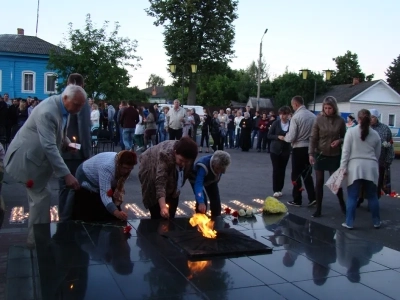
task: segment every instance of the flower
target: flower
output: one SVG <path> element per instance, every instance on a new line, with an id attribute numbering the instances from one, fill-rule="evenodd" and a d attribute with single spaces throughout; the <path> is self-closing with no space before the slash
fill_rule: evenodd
<path id="1" fill-rule="evenodd" d="M 231 212 L 231 209 L 228 207 L 225 208 L 225 212 L 228 216 Z"/>
<path id="2" fill-rule="evenodd" d="M 244 209 L 240 209 L 238 213 L 240 217 L 241 216 L 242 217 L 246 215 L 246 211 Z"/>
<path id="3" fill-rule="evenodd" d="M 114 193 L 112 189 L 109 189 L 106 194 L 107 194 L 108 197 L 112 197 Z"/>
<path id="4" fill-rule="evenodd" d="M 249 216 L 253 216 L 253 209 L 251 208 L 247 208 L 246 211 L 246 215 Z"/>
<path id="5" fill-rule="evenodd" d="M 234 211 L 232 214 L 233 217 L 236 218 L 240 215 L 239 214 L 238 211 Z"/>
<path id="6" fill-rule="evenodd" d="M 267 197 L 264 203 L 263 210 L 264 213 L 269 213 L 273 214 L 282 213 L 286 213 L 287 211 L 287 207 L 281 202 L 275 198 L 273 197 Z"/>
<path id="7" fill-rule="evenodd" d="M 382 144 L 382 145 L 384 148 L 388 148 L 391 147 L 391 146 L 393 143 L 392 139 L 390 142 L 384 141 Z"/>
<path id="8" fill-rule="evenodd" d="M 390 194 L 390 197 L 396 197 L 397 195 L 398 194 L 394 191 L 393 190 Z"/>
<path id="9" fill-rule="evenodd" d="M 124 227 L 123 232 L 126 234 L 130 233 L 130 232 L 132 228 L 130 225 L 128 225 Z"/>
<path id="10" fill-rule="evenodd" d="M 33 187 L 34 183 L 32 179 L 29 179 L 26 183 L 26 187 L 29 188 L 29 189 Z"/>
<path id="11" fill-rule="evenodd" d="M 292 181 L 292 185 L 295 186 L 297 185 L 297 182 L 296 181 Z"/>

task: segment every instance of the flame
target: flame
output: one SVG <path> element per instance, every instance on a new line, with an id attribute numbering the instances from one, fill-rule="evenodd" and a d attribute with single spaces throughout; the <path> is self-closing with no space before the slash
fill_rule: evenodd
<path id="1" fill-rule="evenodd" d="M 188 279 L 192 279 L 194 274 L 200 272 L 209 265 L 210 265 L 210 261 L 195 261 L 197 262 L 188 261 L 188 267 L 190 271 L 191 274 L 188 277 Z"/>
<path id="2" fill-rule="evenodd" d="M 209 238 L 216 238 L 217 233 L 214 229 L 213 231 L 214 222 L 209 219 L 205 214 L 197 213 L 193 215 L 193 216 L 189 221 L 189 222 L 193 227 L 197 225 L 198 227 L 199 232 L 201 232 L 204 237 Z"/>
<path id="3" fill-rule="evenodd" d="M 71 137 L 73 138 L 74 142 L 76 142 L 76 137 L 75 136 Z"/>

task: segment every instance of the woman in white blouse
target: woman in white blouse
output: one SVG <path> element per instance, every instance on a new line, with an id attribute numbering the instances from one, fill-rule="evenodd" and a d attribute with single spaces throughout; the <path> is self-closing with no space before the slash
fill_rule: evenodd
<path id="1" fill-rule="evenodd" d="M 94 104 L 92 105 L 91 118 L 91 123 L 92 127 L 99 127 L 100 113 L 96 104 Z"/>
<path id="2" fill-rule="evenodd" d="M 235 147 L 236 149 L 239 148 L 240 130 L 240 126 L 239 126 L 241 121 L 244 117 L 243 118 L 242 111 L 240 110 L 238 110 L 236 114 L 236 116 L 234 120 L 235 128 Z"/>
<path id="3" fill-rule="evenodd" d="M 346 222 L 341 225 L 346 228 L 352 229 L 355 217 L 356 208 L 359 195 L 360 187 L 362 186 L 369 202 L 369 206 L 372 216 L 373 226 L 378 229 L 381 225 L 379 203 L 377 196 L 377 187 L 379 174 L 378 169 L 378 160 L 380 156 L 381 148 L 381 140 L 378 133 L 370 127 L 371 117 L 371 113 L 365 109 L 361 109 L 358 114 L 358 121 L 359 125 L 348 129 L 344 139 L 340 169 L 342 169 L 347 176 L 347 190 L 348 194 L 346 214 Z"/>

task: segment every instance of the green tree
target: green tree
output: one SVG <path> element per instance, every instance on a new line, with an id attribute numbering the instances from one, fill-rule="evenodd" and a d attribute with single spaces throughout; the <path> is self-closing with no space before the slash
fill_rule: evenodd
<path id="1" fill-rule="evenodd" d="M 233 23 L 234 20 L 238 17 L 236 13 L 238 4 L 238 0 L 211 1 L 195 0 L 149 0 L 150 6 L 146 11 L 148 15 L 156 18 L 155 25 L 164 27 L 164 45 L 166 50 L 166 54 L 170 57 L 170 63 L 177 64 L 176 81 L 180 82 L 184 76 L 185 85 L 189 87 L 188 94 L 188 104 L 196 104 L 197 74 L 192 74 L 190 70 L 190 64 L 197 64 L 199 73 L 203 76 L 204 74 L 215 73 L 218 63 L 225 63 L 230 61 L 234 54 L 233 46 L 235 33 Z"/>
<path id="2" fill-rule="evenodd" d="M 124 87 L 120 92 L 120 98 L 117 100 L 132 100 L 136 102 L 148 102 L 149 98 L 149 94 L 148 96 L 145 92 L 140 91 L 138 87 L 134 86 L 136 87 Z"/>
<path id="3" fill-rule="evenodd" d="M 101 28 L 95 28 L 91 19 L 90 14 L 86 15 L 86 24 L 84 29 L 73 29 L 73 24 L 69 23 L 68 37 L 58 46 L 62 49 L 56 52 L 51 52 L 48 64 L 48 68 L 56 71 L 58 75 L 63 81 L 59 86 L 60 89 L 64 88 L 69 74 L 74 73 L 79 73 L 83 75 L 85 79 L 85 89 L 90 97 L 95 99 L 104 98 L 121 98 L 125 88 L 129 85 L 130 77 L 127 70 L 128 67 L 135 69 L 140 66 L 138 63 L 141 59 L 136 53 L 138 42 L 127 38 L 118 37 L 120 26 L 117 21 L 110 33 L 106 32 L 110 23 L 106 20 Z"/>
<path id="4" fill-rule="evenodd" d="M 387 82 L 389 85 L 390 86 L 399 93 L 400 93 L 400 54 L 398 57 L 394 59 L 392 63 L 388 68 L 385 73 L 385 74 L 387 77 Z"/>
<path id="5" fill-rule="evenodd" d="M 155 74 L 151 74 L 146 84 L 148 88 L 149 87 L 158 86 L 163 86 L 165 84 L 165 80 L 161 77 Z"/>
<path id="6" fill-rule="evenodd" d="M 353 78 L 359 78 L 359 82 L 367 81 L 371 81 L 375 74 L 371 74 L 367 76 L 362 71 L 358 61 L 358 55 L 348 50 L 344 55 L 333 58 L 333 60 L 336 64 L 336 70 L 332 74 L 332 79 L 331 77 L 332 84 L 336 85 L 343 84 L 350 84 L 353 82 Z"/>
<path id="7" fill-rule="evenodd" d="M 252 61 L 252 63 L 246 68 L 246 72 L 250 75 L 251 79 L 256 83 L 257 86 L 258 80 L 258 62 Z M 269 67 L 265 61 L 266 60 L 262 60 L 261 63 L 261 70 L 260 81 L 263 82 L 267 80 L 269 80 Z"/>
<path id="8" fill-rule="evenodd" d="M 317 95 L 325 93 L 328 89 L 328 84 L 330 83 L 324 81 L 322 74 L 317 73 L 310 71 L 306 80 L 303 79 L 301 74 L 292 72 L 286 72 L 276 78 L 272 81 L 271 88 L 272 96 L 274 101 L 274 105 L 275 109 L 285 105 L 289 105 L 292 98 L 296 95 L 300 95 L 304 98 L 306 105 L 312 103 L 314 99 L 314 93 L 315 81 L 317 88 Z"/>

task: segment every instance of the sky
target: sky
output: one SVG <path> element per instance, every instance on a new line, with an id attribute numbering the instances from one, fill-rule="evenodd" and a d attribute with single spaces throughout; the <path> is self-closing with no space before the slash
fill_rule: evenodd
<path id="1" fill-rule="evenodd" d="M 236 56 L 229 65 L 234 69 L 243 69 L 258 59 L 261 37 L 267 27 L 268 31 L 263 40 L 262 54 L 269 67 L 270 76 L 275 77 L 285 72 L 286 68 L 290 71 L 297 71 L 304 68 L 316 71 L 336 68 L 332 58 L 342 55 L 348 50 L 357 53 L 362 71 L 368 75 L 373 73 L 376 79 L 386 79 L 384 72 L 391 63 L 400 53 L 400 39 L 398 39 L 398 11 L 400 11 L 400 0 L 390 0 L 375 1 L 369 0 L 355 0 L 351 1 L 339 0 L 332 2 L 313 0 L 302 1 L 292 0 L 269 1 L 263 0 L 240 0 L 237 13 L 239 17 L 234 23 L 236 34 L 234 48 Z M 101 0 L 71 0 L 58 2 L 47 0 L 40 0 L 38 37 L 54 44 L 60 44 L 68 30 L 68 23 L 72 22 L 75 29 L 84 28 L 86 14 L 90 13 L 96 27 L 101 27 L 104 21 L 120 22 L 120 36 L 138 40 L 137 54 L 142 57 L 141 66 L 137 71 L 129 70 L 131 77 L 130 85 L 146 89 L 146 82 L 152 73 L 159 75 L 169 84 L 173 81 L 167 70 L 168 61 L 163 44 L 163 28 L 154 26 L 154 18 L 147 16 L 145 9 L 149 7 L 149 0 L 115 0 L 111 1 Z M 15 0 L 2 2 L 0 34 L 16 34 L 18 28 L 23 28 L 26 35 L 35 35 L 37 11 L 37 0 Z"/>

